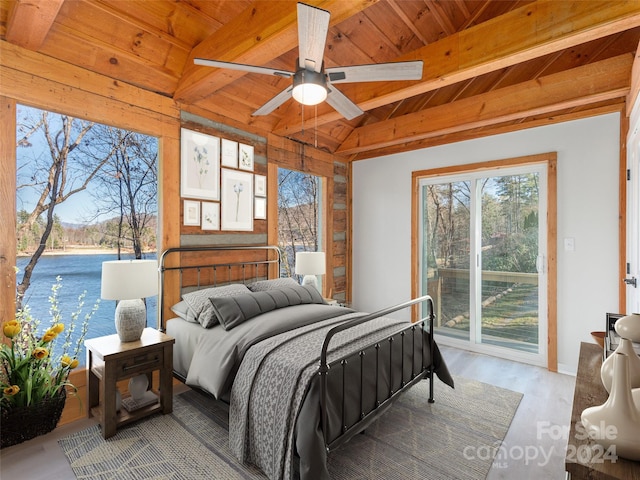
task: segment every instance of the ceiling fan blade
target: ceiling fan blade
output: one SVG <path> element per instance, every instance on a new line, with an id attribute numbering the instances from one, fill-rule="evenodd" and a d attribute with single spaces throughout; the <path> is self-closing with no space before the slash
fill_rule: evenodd
<path id="1" fill-rule="evenodd" d="M 289 86 L 284 90 L 270 100 L 252 114 L 253 116 L 268 115 L 281 105 L 291 97 L 292 86 Z"/>
<path id="2" fill-rule="evenodd" d="M 418 80 L 422 78 L 423 66 L 423 61 L 410 61 L 406 62 L 397 62 L 339 67 L 324 69 L 330 82 L 337 83 L 381 81 L 412 80 Z"/>
<path id="3" fill-rule="evenodd" d="M 360 108 L 341 92 L 334 87 L 328 85 L 328 93 L 326 101 L 330 105 L 348 120 L 358 117 L 364 113 Z"/>
<path id="4" fill-rule="evenodd" d="M 228 62 L 198 58 L 194 58 L 194 64 L 212 67 L 224 68 L 248 72 L 253 73 L 273 75 L 287 78 L 291 78 L 294 74 L 294 72 L 250 65 Z"/>
<path id="5" fill-rule="evenodd" d="M 317 72 L 321 72 L 322 68 L 324 52 L 328 32 L 330 17 L 330 12 L 298 2 L 297 11 L 299 45 L 299 67 L 308 69 Z"/>

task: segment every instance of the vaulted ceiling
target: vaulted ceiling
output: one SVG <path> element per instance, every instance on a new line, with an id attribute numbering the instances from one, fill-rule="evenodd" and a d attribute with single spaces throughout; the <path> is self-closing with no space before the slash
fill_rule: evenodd
<path id="1" fill-rule="evenodd" d="M 339 89 L 366 113 L 348 121 L 327 104 L 303 108 L 292 98 L 269 115 L 253 117 L 252 113 L 290 84 L 291 79 L 194 65 L 193 58 L 200 57 L 294 71 L 298 53 L 296 2 L 263 0 L 2 0 L 0 4 L 0 39 L 174 99 L 180 105 L 218 121 L 266 135 L 270 133 L 304 142 L 349 159 L 361 159 L 486 134 L 610 111 L 622 105 L 630 87 L 631 69 L 640 38 L 640 1 L 493 0 L 311 0 L 306 3 L 328 10 L 332 14 L 325 52 L 325 67 L 330 67 L 410 60 L 424 60 L 422 80 L 341 84 Z"/>

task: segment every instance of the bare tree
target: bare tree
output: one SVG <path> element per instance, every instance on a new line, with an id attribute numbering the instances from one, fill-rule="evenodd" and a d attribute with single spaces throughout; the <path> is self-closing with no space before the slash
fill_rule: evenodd
<path id="1" fill-rule="evenodd" d="M 96 215 L 117 214 L 118 220 L 117 237 L 118 259 L 124 242 L 131 246 L 136 259 L 141 259 L 144 248 L 144 233 L 154 222 L 157 211 L 157 140 L 152 137 L 108 126 L 100 125 L 97 129 L 100 147 L 96 153 L 99 157 L 104 152 L 113 149 L 113 154 L 97 178 L 93 194 L 98 208 Z"/>
<path id="2" fill-rule="evenodd" d="M 316 251 L 319 243 L 318 230 L 320 201 L 319 180 L 317 176 L 280 168 L 278 183 L 278 209 L 279 223 L 278 228 L 279 246 L 284 253 L 283 260 L 283 267 L 289 276 L 294 272 L 295 251 Z"/>
<path id="3" fill-rule="evenodd" d="M 89 183 L 108 160 L 108 155 L 96 162 L 89 162 L 79 154 L 78 148 L 81 144 L 90 142 L 90 133 L 95 124 L 64 115 L 53 114 L 49 112 L 26 109 L 27 115 L 19 120 L 17 129 L 18 135 L 16 145 L 21 148 L 28 149 L 33 152 L 41 149 L 32 149 L 34 141 L 43 141 L 50 155 L 18 155 L 18 194 L 29 189 L 35 197 L 35 205 L 20 225 L 19 232 L 29 231 L 42 215 L 46 218 L 38 245 L 25 267 L 21 282 L 17 285 L 16 305 L 19 310 L 22 306 L 22 300 L 30 284 L 32 273 L 45 248 L 54 226 L 55 214 L 55 207 L 73 195 L 86 189 Z"/>

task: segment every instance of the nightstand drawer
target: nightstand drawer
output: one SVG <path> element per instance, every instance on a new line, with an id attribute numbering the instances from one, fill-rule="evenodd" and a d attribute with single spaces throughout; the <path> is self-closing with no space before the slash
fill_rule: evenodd
<path id="1" fill-rule="evenodd" d="M 121 378 L 135 375 L 141 373 L 145 373 L 151 370 L 161 368 L 163 363 L 163 352 L 161 348 L 153 351 L 142 354 L 129 356 L 118 360 L 116 366 L 118 378 Z"/>

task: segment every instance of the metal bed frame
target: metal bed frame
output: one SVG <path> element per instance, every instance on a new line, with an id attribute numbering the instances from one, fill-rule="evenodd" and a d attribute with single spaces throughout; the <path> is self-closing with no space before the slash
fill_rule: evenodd
<path id="1" fill-rule="evenodd" d="M 242 272 L 239 276 L 242 280 L 235 280 L 235 283 L 247 283 L 247 279 L 254 281 L 264 278 L 259 275 L 260 266 L 265 266 L 276 265 L 279 273 L 281 264 L 281 253 L 279 248 L 275 246 L 188 246 L 170 248 L 162 252 L 159 262 L 160 280 L 160 289 L 158 301 L 160 312 L 158 320 L 158 329 L 164 332 L 166 325 L 164 315 L 164 300 L 165 272 L 178 271 L 180 276 L 179 284 L 181 292 L 184 287 L 182 274 L 186 271 L 195 270 L 197 274 L 197 280 L 196 285 L 189 286 L 196 288 L 213 287 L 234 282 L 232 275 L 233 270 Z M 249 261 L 226 263 L 210 263 L 194 265 L 181 265 L 168 267 L 164 264 L 171 255 L 176 254 L 207 252 L 227 252 L 230 251 L 242 251 L 265 252 L 266 260 Z M 210 269 L 213 275 L 213 283 L 202 285 L 200 281 L 201 271 Z M 218 269 L 225 269 L 227 274 L 226 282 L 218 283 Z M 248 277 L 247 272 L 248 267 L 253 270 L 253 275 Z"/>
<path id="2" fill-rule="evenodd" d="M 391 403 L 398 395 L 424 378 L 429 377 L 429 403 L 433 403 L 434 377 L 434 353 L 435 345 L 433 333 L 435 315 L 433 301 L 429 294 L 370 314 L 347 321 L 329 330 L 322 344 L 318 372 L 320 379 L 320 412 L 325 445 L 327 452 L 333 450 L 364 429 L 376 412 Z M 161 275 L 159 301 L 160 310 L 159 329 L 165 331 L 164 308 L 164 272 L 180 271 L 180 290 L 183 286 L 183 271 L 194 269 L 197 273 L 197 287 L 215 286 L 219 269 L 227 269 L 227 282 L 232 278 L 231 271 L 236 268 L 242 273 L 235 276 L 243 279 L 234 283 L 246 283 L 247 277 L 252 281 L 265 278 L 258 275 L 260 265 L 277 265 L 280 272 L 281 254 L 279 248 L 272 246 L 196 246 L 171 248 L 164 251 L 160 258 L 160 268 Z M 327 360 L 330 342 L 335 335 L 343 331 L 372 320 L 420 303 L 428 305 L 428 314 L 417 322 L 408 324 L 386 338 L 389 347 L 384 349 L 381 341 L 367 346 L 356 352 L 329 362 Z M 166 267 L 165 262 L 171 254 L 194 253 L 211 253 L 234 250 L 243 251 L 266 251 L 265 260 L 227 263 L 204 263 L 206 264 Z M 347 421 L 346 416 L 345 389 L 349 382 L 347 368 L 353 361 L 360 365 L 360 413 L 357 421 Z M 328 383 L 342 383 L 342 398 L 335 403 L 341 405 L 342 428 L 339 434 L 331 439 L 328 425 Z M 369 355 L 375 355 L 376 395 L 375 407 L 366 412 L 363 403 L 364 377 L 364 358 Z M 203 269 L 213 269 L 214 285 L 200 285 L 200 274 Z M 388 369 L 389 387 L 388 391 L 380 393 L 378 382 L 382 369 Z M 392 367 L 394 356 L 401 358 L 401 378 L 394 378 L 394 371 Z M 429 333 L 429 358 L 425 363 L 425 355 L 424 331 Z M 253 275 L 246 277 L 246 269 L 253 270 Z M 410 374 L 404 371 L 406 366 L 410 366 Z"/>
<path id="3" fill-rule="evenodd" d="M 328 452 L 344 443 L 355 434 L 361 431 L 377 410 L 390 404 L 398 395 L 424 378 L 429 377 L 429 403 L 434 403 L 434 367 L 433 363 L 435 343 L 433 335 L 434 313 L 433 299 L 427 295 L 390 307 L 341 324 L 329 330 L 322 345 L 319 372 L 321 384 L 321 418 L 325 445 Z M 372 320 L 426 301 L 430 309 L 427 316 L 397 331 L 385 339 L 389 344 L 388 356 L 381 347 L 381 342 L 376 342 L 354 353 L 327 363 L 328 348 L 332 338 L 340 332 Z M 356 421 L 348 424 L 345 420 L 345 388 L 348 383 L 345 367 L 351 362 L 359 363 L 360 370 L 360 418 Z M 342 389 L 341 399 L 342 433 L 336 438 L 331 440 L 328 425 L 328 382 L 331 374 L 341 377 Z M 376 402 L 374 408 L 366 413 L 363 407 L 363 363 L 365 355 L 375 355 Z M 381 395 L 378 383 L 380 369 L 386 368 L 388 364 L 390 389 Z M 394 344 L 400 350 L 401 362 L 401 378 L 394 380 L 392 364 L 394 355 Z M 429 337 L 429 361 L 426 367 L 423 337 L 423 331 L 427 322 Z M 405 375 L 405 363 L 410 363 L 411 371 L 410 375 Z M 410 340 L 410 350 L 406 352 L 407 340 Z M 416 357 L 421 359 L 416 367 Z M 416 343 L 416 333 L 419 337 Z"/>

